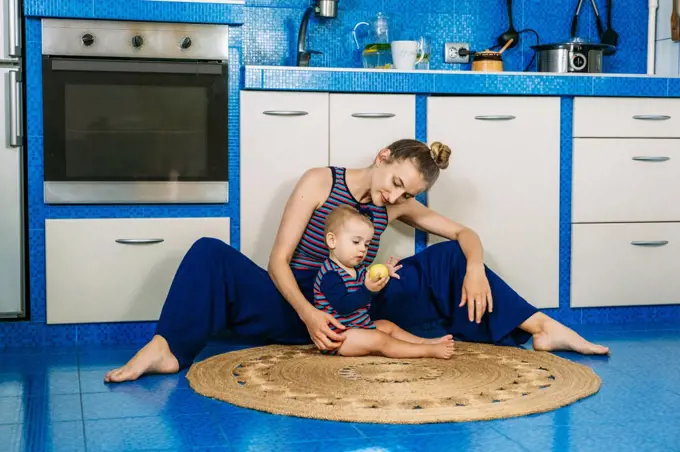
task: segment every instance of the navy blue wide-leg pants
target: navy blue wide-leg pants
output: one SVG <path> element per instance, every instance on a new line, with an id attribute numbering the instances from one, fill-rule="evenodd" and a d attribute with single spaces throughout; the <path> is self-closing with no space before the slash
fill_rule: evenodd
<path id="1" fill-rule="evenodd" d="M 160 316 L 156 333 L 166 339 L 181 368 L 189 367 L 212 335 L 227 329 L 238 335 L 286 344 L 311 344 L 307 329 L 294 310 L 278 291 L 266 271 L 229 245 L 217 239 L 203 238 L 194 243 L 179 266 Z M 480 324 L 469 321 L 467 307 L 459 307 L 462 285 L 466 269 L 466 260 L 457 241 L 436 244 L 417 254 L 401 261 L 400 279 L 393 278 L 372 303 L 371 314 L 374 320 L 386 319 L 415 334 L 422 333 L 423 325 L 439 325 L 442 333 L 451 333 L 457 340 L 505 345 L 521 345 L 531 336 L 517 327 L 537 311 L 493 272 L 487 268 L 486 273 L 491 287 L 494 304 L 493 313 L 485 313 Z M 315 270 L 294 271 L 294 275 L 305 297 L 312 301 Z"/>

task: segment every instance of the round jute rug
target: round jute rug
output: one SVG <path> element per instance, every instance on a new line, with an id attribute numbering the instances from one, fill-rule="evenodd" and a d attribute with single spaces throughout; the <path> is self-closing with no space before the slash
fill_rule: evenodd
<path id="1" fill-rule="evenodd" d="M 548 411 L 564 406 L 591 395 L 599 390 L 602 381 L 591 369 L 545 352 L 537 352 L 515 348 L 457 342 L 455 353 L 451 359 L 393 359 L 381 357 L 366 357 L 352 358 L 322 355 L 314 346 L 286 346 L 274 345 L 231 352 L 215 356 L 194 364 L 187 374 L 191 387 L 200 394 L 239 406 L 276 414 L 339 421 L 402 424 L 473 421 L 512 417 Z"/>

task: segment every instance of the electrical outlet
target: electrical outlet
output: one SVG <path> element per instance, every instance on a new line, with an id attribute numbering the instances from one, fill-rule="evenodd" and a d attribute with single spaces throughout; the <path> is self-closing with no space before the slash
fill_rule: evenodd
<path id="1" fill-rule="evenodd" d="M 445 63 L 454 64 L 464 64 L 469 63 L 470 58 L 469 43 L 445 43 Z M 464 49 L 462 53 L 460 49 Z"/>

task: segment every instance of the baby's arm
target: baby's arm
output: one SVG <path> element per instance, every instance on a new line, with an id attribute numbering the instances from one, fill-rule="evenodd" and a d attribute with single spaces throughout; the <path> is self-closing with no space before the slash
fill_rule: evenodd
<path id="1" fill-rule="evenodd" d="M 335 271 L 329 271 L 323 277 L 321 283 L 321 290 L 331 306 L 338 313 L 343 316 L 347 315 L 369 304 L 372 296 L 370 292 L 363 283 L 355 292 L 349 292 L 343 281 L 341 276 Z"/>

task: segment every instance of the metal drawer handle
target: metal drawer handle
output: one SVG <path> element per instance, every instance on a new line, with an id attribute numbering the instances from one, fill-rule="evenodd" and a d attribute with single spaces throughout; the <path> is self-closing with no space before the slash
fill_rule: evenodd
<path id="1" fill-rule="evenodd" d="M 350 116 L 357 118 L 372 118 L 376 119 L 385 118 L 391 118 L 396 116 L 395 114 L 391 113 L 354 113 Z"/>
<path id="2" fill-rule="evenodd" d="M 512 115 L 480 115 L 475 117 L 476 120 L 512 120 L 516 119 L 516 116 Z"/>
<path id="3" fill-rule="evenodd" d="M 10 89 L 9 95 L 10 99 L 10 106 L 9 125 L 10 131 L 9 142 L 11 147 L 20 147 L 23 141 L 22 100 L 22 74 L 17 71 L 9 71 Z"/>
<path id="4" fill-rule="evenodd" d="M 133 245 L 142 244 L 154 244 L 164 242 L 164 239 L 160 238 L 151 238 L 149 239 L 116 239 L 116 242 L 120 244 L 129 244 Z"/>
<path id="5" fill-rule="evenodd" d="M 21 8 L 18 0 L 9 0 L 8 9 L 9 20 L 8 21 L 9 55 L 12 57 L 18 57 L 22 56 L 21 39 L 21 21 L 20 14 Z"/>
<path id="6" fill-rule="evenodd" d="M 671 119 L 671 116 L 665 115 L 634 115 L 633 118 L 639 120 L 666 120 Z"/>
<path id="7" fill-rule="evenodd" d="M 303 116 L 308 115 L 308 112 L 304 111 L 284 110 L 270 110 L 268 111 L 264 111 L 263 114 L 271 116 Z"/>
<path id="8" fill-rule="evenodd" d="M 670 157 L 664 156 L 635 156 L 631 159 L 635 161 L 654 162 L 664 162 L 670 160 Z"/>
<path id="9" fill-rule="evenodd" d="M 631 244 L 635 246 L 655 247 L 668 245 L 669 241 L 665 240 L 660 240 L 662 241 L 632 241 Z"/>

